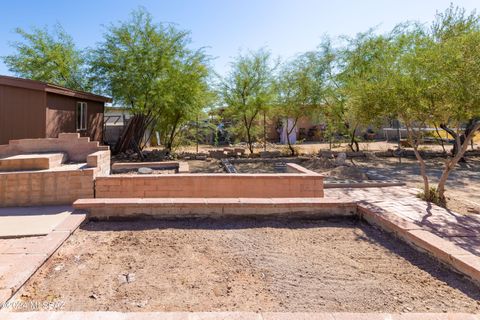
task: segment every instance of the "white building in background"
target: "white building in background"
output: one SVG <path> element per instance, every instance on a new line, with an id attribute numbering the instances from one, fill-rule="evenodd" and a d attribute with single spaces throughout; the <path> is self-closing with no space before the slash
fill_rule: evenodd
<path id="1" fill-rule="evenodd" d="M 287 118 L 282 120 L 283 125 L 282 126 L 280 134 L 280 143 L 283 144 L 288 144 L 287 135 L 287 134 L 290 130 L 289 138 L 290 144 L 295 144 L 297 141 L 298 128 L 295 123 L 295 120 L 291 118 Z M 291 130 L 294 125 L 296 126 Z"/>

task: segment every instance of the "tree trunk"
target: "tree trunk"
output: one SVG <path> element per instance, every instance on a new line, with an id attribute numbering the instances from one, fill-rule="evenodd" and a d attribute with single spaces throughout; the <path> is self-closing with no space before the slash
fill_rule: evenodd
<path id="1" fill-rule="evenodd" d="M 251 125 L 253 120 L 249 122 L 245 114 L 244 117 L 243 117 L 246 130 L 247 138 L 247 142 L 250 153 L 251 154 L 255 153 L 254 152 L 253 147 L 253 143 L 251 135 Z"/>
<path id="2" fill-rule="evenodd" d="M 175 120 L 175 123 L 174 123 L 170 133 L 166 142 L 165 149 L 167 152 L 167 154 L 170 154 L 173 148 L 173 146 L 174 140 L 176 136 L 176 132 L 180 119 L 179 115 Z"/>
<path id="3" fill-rule="evenodd" d="M 429 181 L 426 170 L 426 166 L 425 162 L 420 153 L 418 150 L 418 142 L 413 133 L 413 129 L 412 129 L 407 126 L 406 125 L 409 142 L 413 147 L 416 158 L 419 163 L 420 170 L 420 174 L 422 177 L 424 185 L 424 191 L 425 197 L 427 201 L 430 199 L 430 192 Z"/>
<path id="4" fill-rule="evenodd" d="M 196 137 L 195 136 L 196 144 L 196 152 L 198 155 L 199 149 L 199 117 L 197 114 L 196 119 L 196 131 L 195 135 Z"/>
<path id="5" fill-rule="evenodd" d="M 438 138 L 436 139 L 439 144 L 440 144 L 442 148 L 444 153 L 446 154 L 447 153 L 445 147 L 443 140 L 443 139 L 440 134 L 438 128 L 436 124 L 434 124 L 435 129 L 438 136 Z"/>
<path id="6" fill-rule="evenodd" d="M 460 147 L 462 144 L 462 140 L 464 140 L 464 136 L 463 134 L 459 135 L 455 131 L 450 128 L 445 124 L 440 124 L 440 127 L 453 137 L 455 141 L 454 145 L 451 151 L 452 156 L 454 157 L 458 154 Z"/>
<path id="7" fill-rule="evenodd" d="M 264 110 L 263 115 L 263 130 L 264 146 L 264 152 L 268 151 L 267 150 L 267 135 L 266 130 L 267 132 L 266 117 L 266 113 Z"/>
<path id="8" fill-rule="evenodd" d="M 296 124 L 298 121 L 298 117 L 296 117 L 293 125 L 291 129 L 289 131 L 288 126 L 288 117 L 286 123 L 287 142 L 287 143 L 290 150 L 291 156 L 295 156 L 295 149 L 292 147 L 290 139 L 290 134 L 292 133 L 296 126 Z"/>
<path id="9" fill-rule="evenodd" d="M 255 153 L 254 152 L 253 147 L 253 142 L 251 138 L 250 129 L 249 127 L 247 130 L 247 142 L 250 153 L 251 154 Z"/>
<path id="10" fill-rule="evenodd" d="M 357 129 L 358 125 L 359 124 L 356 124 L 352 132 L 351 136 L 351 140 L 349 144 L 348 145 L 353 152 L 359 152 L 359 144 L 355 137 L 355 133 Z M 350 126 L 347 126 L 347 130 L 348 128 Z M 354 145 L 355 147 L 355 148 L 353 147 Z"/>
<path id="11" fill-rule="evenodd" d="M 480 130 L 480 120 L 479 120 L 471 125 L 467 135 L 461 144 L 458 148 L 458 152 L 455 155 L 451 160 L 447 160 L 446 164 L 438 183 L 437 189 L 440 200 L 443 204 L 446 204 L 445 191 L 445 186 L 450 173 L 454 168 L 458 162 L 460 162 L 464 155 L 470 143 L 473 139 L 477 130 Z"/>
<path id="12" fill-rule="evenodd" d="M 149 125 L 151 122 L 151 115 L 134 115 L 128 122 L 114 148 L 115 153 L 125 152 L 130 149 L 139 152 L 140 157 L 143 158 L 141 142 Z"/>
<path id="13" fill-rule="evenodd" d="M 452 149 L 452 156 L 455 157 L 460 151 L 461 147 L 464 143 L 469 135 L 473 132 L 475 135 L 475 132 L 479 130 L 476 126 L 480 120 L 480 118 L 473 118 L 468 121 L 468 122 L 464 132 L 462 134 L 458 135 L 455 131 L 451 129 L 445 124 L 441 124 L 440 127 L 449 133 L 455 139 L 455 143 Z M 459 162 L 466 162 L 466 159 L 463 155 L 459 160 Z"/>

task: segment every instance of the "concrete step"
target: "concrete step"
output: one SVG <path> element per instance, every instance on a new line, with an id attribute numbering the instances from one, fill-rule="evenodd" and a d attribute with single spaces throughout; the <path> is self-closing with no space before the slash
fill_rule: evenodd
<path id="1" fill-rule="evenodd" d="M 13 171 L 36 170 L 46 170 L 54 168 L 59 166 L 66 161 L 66 153 L 42 153 L 40 154 L 23 154 L 1 158 L 0 159 L 0 171 Z"/>
<path id="2" fill-rule="evenodd" d="M 267 216 L 310 217 L 321 218 L 343 216 L 354 216 L 356 212 L 356 203 L 348 198 L 219 198 L 95 198 L 93 199 L 80 199 L 74 202 L 74 208 L 83 210 L 88 212 L 88 218 L 100 220 L 134 218 L 160 218 L 211 217 L 240 216 Z"/>

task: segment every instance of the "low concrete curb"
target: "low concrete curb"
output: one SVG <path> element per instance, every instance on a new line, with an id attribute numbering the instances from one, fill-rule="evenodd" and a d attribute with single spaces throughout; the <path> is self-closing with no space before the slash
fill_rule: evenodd
<path id="1" fill-rule="evenodd" d="M 277 216 L 300 217 L 310 217 L 323 218 L 341 216 L 355 216 L 357 211 L 355 202 L 345 199 L 313 198 L 96 198 L 92 199 L 80 199 L 74 202 L 74 208 L 88 211 L 88 219 L 105 220 L 141 218 L 155 218 L 159 219 L 170 218 L 201 217 L 250 216 Z"/>

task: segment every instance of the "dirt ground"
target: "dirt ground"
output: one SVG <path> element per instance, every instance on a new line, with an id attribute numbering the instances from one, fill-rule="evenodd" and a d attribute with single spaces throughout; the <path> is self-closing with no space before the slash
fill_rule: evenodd
<path id="1" fill-rule="evenodd" d="M 391 236 L 363 223 L 351 220 L 256 220 L 252 219 L 232 220 L 197 220 L 106 222 L 91 222 L 76 232 L 32 278 L 19 293 L 18 298 L 25 301 L 64 301 L 64 310 L 164 311 L 297 311 L 324 312 L 328 311 L 375 312 L 480 312 L 480 290 L 464 278 L 444 268 L 423 254 L 417 252 Z"/>
<path id="2" fill-rule="evenodd" d="M 195 160 L 191 160 L 187 161 L 189 166 L 189 172 L 192 173 L 225 173 L 225 172 L 219 160 L 216 160 L 212 159 L 211 161 Z"/>
<path id="3" fill-rule="evenodd" d="M 345 151 L 350 151 L 347 143 L 339 143 L 333 144 L 330 150 L 330 143 L 321 143 L 307 142 L 309 143 L 296 144 L 295 147 L 300 154 L 315 154 L 322 150 Z M 360 142 L 359 145 L 361 151 L 386 151 L 389 149 L 397 149 L 398 143 L 394 141 L 390 142 L 382 141 L 372 141 L 370 142 Z M 284 151 L 287 155 L 289 151 L 287 145 L 273 144 L 269 143 L 267 146 L 267 151 Z M 430 144 L 426 145 L 422 145 L 419 149 L 424 150 L 441 151 L 443 150 L 441 146 L 437 144 Z M 221 149 L 223 146 L 216 147 L 211 145 L 199 145 L 199 152 L 207 152 L 210 150 Z M 196 146 L 183 146 L 178 148 L 177 152 L 196 152 Z M 477 151 L 480 147 L 480 135 L 477 135 L 474 147 Z M 264 150 L 262 145 L 260 143 L 258 147 L 253 149 L 257 153 Z M 447 144 L 446 149 L 450 151 L 451 146 Z M 246 145 L 240 145 L 242 146 L 246 148 Z"/>
<path id="4" fill-rule="evenodd" d="M 279 173 L 275 170 L 275 166 L 274 163 L 263 163 L 260 162 L 256 163 L 236 163 L 234 164 L 236 169 L 237 169 L 238 173 L 254 173 L 258 174 L 265 173 Z M 282 162 L 281 158 L 278 162 Z"/>

